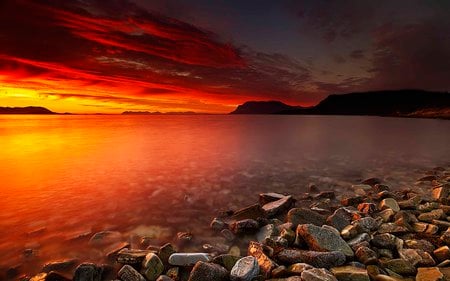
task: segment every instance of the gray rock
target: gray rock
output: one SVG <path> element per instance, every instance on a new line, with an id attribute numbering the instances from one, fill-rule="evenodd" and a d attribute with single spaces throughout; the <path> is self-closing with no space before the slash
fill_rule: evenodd
<path id="1" fill-rule="evenodd" d="M 127 249 L 126 248 L 121 250 L 117 253 L 116 259 L 118 263 L 124 264 L 128 264 L 132 265 L 137 264 L 141 264 L 142 262 L 145 258 L 147 254 L 151 253 L 155 253 L 156 252 L 151 250 L 147 250 Z"/>
<path id="2" fill-rule="evenodd" d="M 137 271 L 132 267 L 129 265 L 125 265 L 119 270 L 118 274 L 119 278 L 123 281 L 146 281 L 144 277 Z"/>
<path id="3" fill-rule="evenodd" d="M 240 220 L 235 222 L 230 225 L 230 229 L 236 234 L 254 233 L 255 232 L 258 230 L 259 226 L 258 222 L 256 220 L 250 219 L 243 219 L 245 220 Z"/>
<path id="4" fill-rule="evenodd" d="M 335 277 L 327 270 L 323 268 L 312 268 L 314 269 L 309 269 L 302 272 L 301 276 L 301 280 L 306 281 L 337 281 L 336 277 Z"/>
<path id="5" fill-rule="evenodd" d="M 336 267 L 331 269 L 332 274 L 340 281 L 370 281 L 370 279 L 368 273 L 366 269 L 353 266 L 344 266 L 340 267 Z"/>
<path id="6" fill-rule="evenodd" d="M 361 233 L 354 238 L 348 241 L 347 244 L 352 247 L 359 244 L 363 242 L 370 242 L 371 238 L 369 234 L 365 233 Z"/>
<path id="7" fill-rule="evenodd" d="M 243 258 L 242 258 L 236 262 L 236 263 L 233 267 L 230 274 L 230 279 L 233 281 L 250 281 L 254 278 L 259 274 L 259 266 L 258 262 L 256 258 L 252 256 L 248 256 Z"/>
<path id="8" fill-rule="evenodd" d="M 142 263 L 142 271 L 141 269 L 142 274 L 146 277 L 146 279 L 151 281 L 155 280 L 161 275 L 164 270 L 164 266 L 162 262 L 159 257 L 155 254 L 153 253 L 148 253 Z"/>
<path id="9" fill-rule="evenodd" d="M 378 262 L 378 258 L 376 252 L 371 249 L 368 247 L 362 246 L 357 249 L 355 253 L 356 258 L 362 263 L 366 265 L 375 264 Z"/>
<path id="10" fill-rule="evenodd" d="M 324 227 L 320 227 L 310 224 L 302 224 L 297 227 L 297 235 L 301 237 L 307 244 L 311 250 L 322 251 L 340 251 L 344 253 L 347 257 L 353 257 L 354 253 L 350 246 L 342 239 L 338 232 L 336 232 Z"/>
<path id="11" fill-rule="evenodd" d="M 334 213 L 327 218 L 326 222 L 330 225 L 337 229 L 339 231 L 343 230 L 346 226 L 350 224 L 354 215 L 356 212 L 346 207 L 342 207 L 337 209 Z"/>
<path id="12" fill-rule="evenodd" d="M 227 281 L 229 278 L 229 274 L 227 270 L 218 264 L 199 261 L 195 265 L 192 270 L 189 277 L 188 281 L 208 281 L 212 280 L 219 281 Z"/>
<path id="13" fill-rule="evenodd" d="M 382 265 L 386 268 L 393 271 L 394 272 L 401 275 L 415 275 L 416 271 L 416 269 L 409 261 L 399 258 L 397 259 L 393 259 L 385 261 L 382 261 Z"/>
<path id="14" fill-rule="evenodd" d="M 263 193 L 259 194 L 259 204 L 262 206 L 268 203 L 282 199 L 286 197 L 287 196 L 282 194 L 271 192 L 269 193 Z"/>
<path id="15" fill-rule="evenodd" d="M 339 266 L 344 264 L 346 260 L 346 256 L 341 252 L 337 251 L 327 252 L 312 251 L 293 249 L 285 249 L 280 251 L 277 255 L 278 260 L 284 263 L 290 264 L 301 263 L 306 263 L 312 266 L 322 268 L 329 268 Z"/>
<path id="16" fill-rule="evenodd" d="M 205 262 L 209 262 L 211 259 L 210 255 L 206 253 L 175 253 L 171 255 L 170 256 L 168 260 L 169 264 L 177 266 L 191 266 L 195 264 L 200 261 Z"/>
<path id="17" fill-rule="evenodd" d="M 287 221 L 293 224 L 293 227 L 297 227 L 297 225 L 302 224 L 309 224 L 307 223 L 313 224 L 318 226 L 322 226 L 325 222 L 326 220 L 326 216 L 320 214 L 314 211 L 310 210 L 306 208 L 292 208 L 288 213 L 287 217 Z"/>
<path id="18" fill-rule="evenodd" d="M 379 233 L 404 233 L 409 231 L 407 227 L 399 225 L 395 223 L 384 223 L 382 224 L 381 224 L 378 230 Z"/>
<path id="19" fill-rule="evenodd" d="M 74 273 L 73 280 L 74 281 L 101 281 L 102 277 L 102 268 L 92 263 L 81 263 L 76 269 Z"/>
<path id="20" fill-rule="evenodd" d="M 210 226 L 213 230 L 218 231 L 220 231 L 226 227 L 226 223 L 223 221 L 217 218 L 214 218 L 211 222 Z"/>
<path id="21" fill-rule="evenodd" d="M 230 254 L 222 254 L 224 255 L 220 255 L 213 258 L 212 262 L 215 263 L 216 263 L 224 267 L 230 272 L 236 263 L 241 257 L 232 255 Z"/>
<path id="22" fill-rule="evenodd" d="M 282 198 L 272 202 L 270 202 L 262 206 L 262 208 L 266 213 L 269 218 L 274 217 L 285 212 L 294 204 L 294 200 L 292 196 L 290 194 L 289 196 L 285 196 Z"/>
<path id="23" fill-rule="evenodd" d="M 47 273 L 51 271 L 67 271 L 73 268 L 78 262 L 78 260 L 76 259 L 69 259 L 65 260 L 57 261 L 47 263 L 43 266 L 42 271 Z"/>

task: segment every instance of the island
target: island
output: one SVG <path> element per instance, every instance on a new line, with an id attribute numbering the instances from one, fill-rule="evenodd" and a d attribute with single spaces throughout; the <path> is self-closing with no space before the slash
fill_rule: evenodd
<path id="1" fill-rule="evenodd" d="M 32 106 L 29 106 L 25 107 L 0 107 L 0 114 L 58 114 L 44 107 Z"/>

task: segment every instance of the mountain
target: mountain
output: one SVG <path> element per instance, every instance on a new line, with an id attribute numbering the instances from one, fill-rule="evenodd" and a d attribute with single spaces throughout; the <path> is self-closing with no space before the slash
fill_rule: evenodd
<path id="1" fill-rule="evenodd" d="M 139 111 L 126 111 L 122 112 L 122 115 L 189 115 L 198 114 L 195 112 L 190 111 L 184 112 L 168 112 L 164 113 L 160 112 Z"/>
<path id="2" fill-rule="evenodd" d="M 391 91 L 380 91 L 353 93 L 336 95 L 330 95 L 315 106 L 307 108 L 296 108 L 292 106 L 288 106 L 288 108 L 270 113 L 275 114 L 303 114 L 326 115 L 361 115 L 384 116 L 415 117 L 440 118 L 450 119 L 450 93 L 442 92 L 435 92 L 419 90 L 393 90 Z M 245 114 L 255 114 L 262 111 L 254 106 L 251 111 L 247 110 Z M 236 112 L 240 106 L 232 113 Z M 242 106 L 248 103 L 244 103 Z"/>
<path id="3" fill-rule="evenodd" d="M 53 112 L 48 109 L 43 107 L 29 106 L 27 107 L 0 107 L 0 114 L 58 114 L 54 112 Z"/>
<path id="4" fill-rule="evenodd" d="M 299 106 L 291 106 L 286 104 L 279 101 L 248 101 L 241 105 L 240 105 L 232 112 L 229 114 L 273 114 L 281 112 L 285 112 L 293 110 L 299 110 L 303 108 Z"/>

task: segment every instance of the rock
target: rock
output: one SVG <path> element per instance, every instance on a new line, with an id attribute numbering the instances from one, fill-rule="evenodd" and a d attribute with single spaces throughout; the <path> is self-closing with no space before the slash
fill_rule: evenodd
<path id="1" fill-rule="evenodd" d="M 359 211 L 364 214 L 369 215 L 375 212 L 377 209 L 376 205 L 372 203 L 362 203 L 357 206 L 358 211 Z"/>
<path id="2" fill-rule="evenodd" d="M 370 232 L 375 230 L 379 227 L 381 223 L 379 219 L 377 220 L 371 217 L 365 217 L 357 220 L 354 223 L 360 226 L 363 232 Z"/>
<path id="3" fill-rule="evenodd" d="M 419 249 L 402 249 L 398 251 L 399 253 L 400 258 L 401 258 L 408 261 L 414 266 L 433 266 L 436 264 L 434 260 L 429 253 L 427 253 Z"/>
<path id="4" fill-rule="evenodd" d="M 278 265 L 273 261 L 264 253 L 263 249 L 263 245 L 252 241 L 249 244 L 248 250 L 248 254 L 256 258 L 260 268 L 261 273 L 266 277 L 270 276 L 272 269 L 273 269 Z"/>
<path id="5" fill-rule="evenodd" d="M 419 179 L 417 180 L 419 181 L 433 181 L 437 179 L 438 178 L 434 175 L 428 175 L 423 177 Z"/>
<path id="6" fill-rule="evenodd" d="M 230 276 L 231 281 L 252 281 L 259 273 L 259 266 L 258 262 L 256 258 L 252 256 L 249 256 L 242 258 L 236 262 L 231 271 Z"/>
<path id="7" fill-rule="evenodd" d="M 271 274 L 271 278 L 281 278 L 288 277 L 290 274 L 287 270 L 286 266 L 280 265 L 282 266 L 278 266 L 272 270 Z"/>
<path id="8" fill-rule="evenodd" d="M 357 224 L 350 224 L 352 225 L 348 225 L 341 230 L 341 236 L 345 239 L 350 239 L 354 237 L 359 234 L 362 230 L 360 226 Z"/>
<path id="9" fill-rule="evenodd" d="M 337 281 L 337 280 L 328 270 L 321 268 L 312 268 L 314 269 L 309 269 L 302 272 L 301 276 L 301 280 L 306 281 Z"/>
<path id="10" fill-rule="evenodd" d="M 239 210 L 234 213 L 231 217 L 232 220 L 238 220 L 251 219 L 256 220 L 261 217 L 265 217 L 266 215 L 265 211 L 263 210 L 259 204 L 255 204 Z"/>
<path id="11" fill-rule="evenodd" d="M 159 257 L 155 254 L 153 253 L 148 253 L 142 263 L 142 271 L 141 269 L 142 274 L 146 277 L 146 279 L 151 281 L 155 280 L 161 275 L 164 270 L 164 266 L 162 262 Z"/>
<path id="12" fill-rule="evenodd" d="M 372 264 L 376 264 L 378 261 L 377 253 L 368 247 L 362 246 L 356 250 L 355 255 L 358 260 L 359 261 L 364 264 L 367 265 Z"/>
<path id="13" fill-rule="evenodd" d="M 416 209 L 419 204 L 420 203 L 422 199 L 420 196 L 417 195 L 407 200 L 405 200 L 398 202 L 399 207 L 402 209 Z"/>
<path id="14" fill-rule="evenodd" d="M 205 262 L 209 262 L 211 259 L 210 255 L 206 253 L 172 253 L 174 254 L 170 255 L 168 261 L 170 265 L 181 266 L 190 266 L 194 265 L 198 262 L 200 261 Z"/>
<path id="15" fill-rule="evenodd" d="M 397 237 L 393 235 L 388 233 L 383 233 L 385 234 L 381 234 L 375 235 L 371 241 L 371 243 L 375 246 L 379 248 L 391 249 L 392 250 L 396 248 L 397 242 Z"/>
<path id="16" fill-rule="evenodd" d="M 374 177 L 370 178 L 369 178 L 362 181 L 361 184 L 365 184 L 367 185 L 374 186 L 378 184 L 381 184 L 382 182 L 383 181 L 379 178 Z"/>
<path id="17" fill-rule="evenodd" d="M 274 217 L 287 211 L 294 204 L 294 200 L 292 196 L 290 195 L 289 195 L 275 201 L 270 202 L 262 206 L 262 208 L 266 213 L 268 218 Z"/>
<path id="18" fill-rule="evenodd" d="M 381 218 L 383 222 L 391 222 L 394 217 L 395 213 L 392 209 L 388 208 L 381 211 L 376 215 Z"/>
<path id="19" fill-rule="evenodd" d="M 284 249 L 278 253 L 277 257 L 279 261 L 289 264 L 302 263 L 306 263 L 312 266 L 322 268 L 329 268 L 343 265 L 346 261 L 346 257 L 343 253 L 338 251 L 326 252 L 311 251 L 294 249 Z"/>
<path id="20" fill-rule="evenodd" d="M 56 261 L 48 263 L 47 263 L 43 266 L 42 271 L 43 272 L 49 273 L 51 271 L 67 271 L 73 268 L 78 262 L 78 260 L 76 259 L 68 259 L 66 260 Z"/>
<path id="21" fill-rule="evenodd" d="M 447 200 L 450 194 L 450 184 L 445 184 L 437 187 L 433 188 L 432 192 L 432 196 L 434 200 L 440 201 Z"/>
<path id="22" fill-rule="evenodd" d="M 417 269 L 416 281 L 443 281 L 444 279 L 444 275 L 440 272 L 439 268 L 435 267 L 423 268 L 423 267 Z"/>
<path id="23" fill-rule="evenodd" d="M 230 250 L 229 248 L 228 254 L 235 256 L 240 256 L 241 254 L 240 248 L 239 247 L 234 245 L 235 246 L 230 247 Z"/>
<path id="24" fill-rule="evenodd" d="M 167 270 L 166 275 L 170 278 L 174 280 L 179 280 L 180 278 L 179 279 L 180 274 L 180 270 L 179 267 L 172 267 Z"/>
<path id="25" fill-rule="evenodd" d="M 94 245 L 103 245 L 108 244 L 119 241 L 123 238 L 122 237 L 121 233 L 116 231 L 100 231 L 102 232 L 95 233 L 91 238 L 90 237 L 89 244 Z"/>
<path id="26" fill-rule="evenodd" d="M 176 238 L 177 236 L 177 244 L 180 245 L 185 245 L 190 243 L 193 239 L 193 234 L 190 232 L 178 232 Z"/>
<path id="27" fill-rule="evenodd" d="M 193 268 L 190 274 L 188 281 L 208 281 L 212 280 L 223 281 L 227 281 L 229 277 L 229 274 L 227 270 L 221 266 L 217 264 L 198 261 Z"/>
<path id="28" fill-rule="evenodd" d="M 116 245 L 110 250 L 108 252 L 106 255 L 107 259 L 110 261 L 115 261 L 117 258 L 118 253 L 123 249 L 128 248 L 128 250 L 131 246 L 130 243 L 126 242 L 123 242 Z"/>
<path id="29" fill-rule="evenodd" d="M 165 275 L 163 275 L 159 276 L 156 280 L 157 281 L 173 281 L 175 280 Z"/>
<path id="30" fill-rule="evenodd" d="M 431 222 L 434 220 L 441 219 L 439 218 L 443 217 L 444 213 L 442 209 L 437 209 L 429 212 L 420 214 L 417 218 L 421 221 L 427 222 Z"/>
<path id="31" fill-rule="evenodd" d="M 416 271 L 416 269 L 409 261 L 399 258 L 397 259 L 393 259 L 385 261 L 382 262 L 383 267 L 384 267 L 398 274 L 407 276 L 410 275 L 415 275 Z"/>
<path id="32" fill-rule="evenodd" d="M 306 263 L 296 263 L 291 265 L 290 265 L 287 270 L 290 274 L 295 275 L 301 275 L 302 272 L 306 270 L 313 269 L 314 267 Z"/>
<path id="33" fill-rule="evenodd" d="M 360 244 L 364 242 L 370 242 L 371 238 L 369 234 L 365 233 L 361 233 L 352 239 L 347 242 L 347 244 L 351 247 L 352 247 L 356 245 Z"/>
<path id="34" fill-rule="evenodd" d="M 121 250 L 117 253 L 116 259 L 118 263 L 124 264 L 128 264 L 132 265 L 137 264 L 141 264 L 144 259 L 145 259 L 146 255 L 150 253 L 154 253 L 155 252 L 151 250 L 147 250 L 127 249 L 126 248 Z"/>
<path id="35" fill-rule="evenodd" d="M 433 251 L 434 256 L 436 257 L 439 262 L 441 262 L 447 259 L 450 259 L 450 248 L 447 246 L 442 246 Z"/>
<path id="36" fill-rule="evenodd" d="M 266 205 L 268 203 L 276 201 L 284 198 L 288 196 L 281 194 L 273 192 L 269 192 L 271 193 L 263 193 L 259 194 L 259 204 L 262 206 Z"/>
<path id="37" fill-rule="evenodd" d="M 171 255 L 176 252 L 172 244 L 168 243 L 167 243 L 160 247 L 160 248 L 158 252 L 158 256 L 162 262 L 164 266 L 164 267 L 168 267 L 169 263 L 168 262 L 170 255 Z"/>
<path id="38" fill-rule="evenodd" d="M 258 222 L 256 220 L 250 219 L 243 219 L 245 220 L 240 220 L 235 222 L 230 225 L 231 230 L 236 234 L 254 233 L 254 232 L 258 230 L 259 226 Z"/>
<path id="39" fill-rule="evenodd" d="M 337 209 L 334 213 L 327 218 L 326 222 L 327 224 L 332 226 L 338 230 L 339 231 L 340 231 L 350 224 L 354 215 L 356 212 L 350 209 L 345 207 L 342 207 Z"/>
<path id="40" fill-rule="evenodd" d="M 382 224 L 381 224 L 378 230 L 379 233 L 401 233 L 408 232 L 408 228 L 407 228 L 404 226 L 398 225 L 394 223 L 384 223 Z"/>
<path id="41" fill-rule="evenodd" d="M 225 228 L 227 227 L 226 223 L 223 221 L 217 218 L 215 218 L 211 221 L 210 225 L 211 229 L 215 230 L 216 231 L 220 231 Z"/>
<path id="42" fill-rule="evenodd" d="M 308 245 L 309 249 L 319 251 L 340 251 L 344 253 L 347 257 L 353 257 L 354 254 L 353 251 L 348 244 L 344 241 L 336 230 L 336 232 L 325 227 L 319 227 L 312 224 L 302 224 L 297 227 L 297 235 L 301 237 Z"/>
<path id="43" fill-rule="evenodd" d="M 282 229 L 280 233 L 280 237 L 285 238 L 289 245 L 290 245 L 294 243 L 296 236 L 295 232 L 293 230 L 289 229 Z"/>
<path id="44" fill-rule="evenodd" d="M 330 270 L 333 275 L 340 281 L 370 281 L 370 279 L 367 270 L 363 268 L 360 268 L 352 266 L 343 266 L 341 267 L 335 267 Z"/>
<path id="45" fill-rule="evenodd" d="M 395 212 L 401 211 L 400 210 L 400 208 L 396 200 L 392 198 L 386 198 L 381 201 L 379 205 L 379 209 L 382 210 L 390 208 L 391 209 Z"/>
<path id="46" fill-rule="evenodd" d="M 352 197 L 347 197 L 341 200 L 341 205 L 346 206 L 354 206 L 364 202 L 364 196 L 354 196 Z"/>
<path id="47" fill-rule="evenodd" d="M 413 249 L 420 249 L 426 252 L 431 253 L 435 250 L 435 246 L 433 244 L 426 240 L 418 240 L 412 239 L 408 239 L 404 241 L 406 247 Z"/>
<path id="48" fill-rule="evenodd" d="M 145 279 L 139 272 L 129 265 L 125 265 L 119 270 L 118 274 L 119 278 L 123 281 L 146 281 Z"/>
<path id="49" fill-rule="evenodd" d="M 228 229 L 223 229 L 220 233 L 227 241 L 231 242 L 235 240 L 236 238 L 236 236 Z"/>
<path id="50" fill-rule="evenodd" d="M 29 279 L 21 278 L 21 276 L 18 280 L 38 281 L 69 281 L 71 280 L 60 274 L 52 271 L 53 272 L 45 273 L 40 273 L 34 276 Z M 12 278 L 8 278 L 7 276 L 7 278 L 12 280 Z"/>
<path id="51" fill-rule="evenodd" d="M 73 276 L 73 281 L 101 281 L 102 277 L 102 268 L 92 263 L 81 263 L 76 269 Z"/>
<path id="52" fill-rule="evenodd" d="M 212 262 L 220 265 L 227 269 L 230 272 L 236 263 L 241 257 L 237 256 L 234 256 L 230 254 L 224 254 L 213 258 Z"/>
<path id="53" fill-rule="evenodd" d="M 440 240 L 442 240 L 445 244 L 450 245 L 450 227 L 440 236 Z"/>
<path id="54" fill-rule="evenodd" d="M 269 238 L 278 234 L 278 232 L 274 224 L 267 224 L 259 229 L 259 230 L 256 234 L 256 238 L 258 242 L 263 243 Z"/>
<path id="55" fill-rule="evenodd" d="M 322 226 L 325 222 L 326 220 L 326 216 L 320 214 L 314 211 L 304 208 L 293 208 L 288 212 L 287 217 L 287 221 L 291 223 L 295 228 L 300 224 L 306 224 L 308 223 L 313 224 L 318 226 Z"/>
<path id="56" fill-rule="evenodd" d="M 333 191 L 323 191 L 321 192 L 315 196 L 314 195 L 314 199 L 333 199 L 337 196 L 335 196 L 335 192 Z"/>

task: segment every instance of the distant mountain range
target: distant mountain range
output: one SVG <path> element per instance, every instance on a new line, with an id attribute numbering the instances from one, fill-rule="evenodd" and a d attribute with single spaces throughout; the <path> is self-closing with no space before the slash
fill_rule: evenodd
<path id="1" fill-rule="evenodd" d="M 384 116 L 411 117 L 439 118 L 450 119 L 450 93 L 442 92 L 435 92 L 419 90 L 396 90 L 394 91 L 379 91 L 354 93 L 335 95 L 330 95 L 315 106 L 309 107 L 291 106 L 278 101 L 250 101 L 238 106 L 231 114 L 284 114 L 299 115 L 303 114 L 314 115 L 361 115 Z"/>
<path id="2" fill-rule="evenodd" d="M 168 112 L 164 113 L 160 112 L 139 111 L 125 111 L 121 114 L 124 115 L 187 115 L 198 114 L 196 113 L 191 111 L 183 112 Z"/>
<path id="3" fill-rule="evenodd" d="M 43 107 L 32 106 L 28 106 L 26 107 L 0 107 L 0 114 L 58 114 L 54 112 L 53 112 L 48 109 Z"/>

